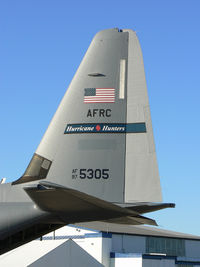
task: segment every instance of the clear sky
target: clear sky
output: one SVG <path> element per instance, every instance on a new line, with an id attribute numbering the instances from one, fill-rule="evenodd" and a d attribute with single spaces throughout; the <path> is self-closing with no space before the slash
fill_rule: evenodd
<path id="1" fill-rule="evenodd" d="M 39 143 L 84 54 L 96 32 L 103 29 L 118 27 L 136 30 L 142 48 L 156 145 L 159 168 L 163 193 L 163 202 L 175 202 L 177 207 L 147 215 L 156 219 L 161 227 L 172 230 L 200 235 L 200 140 L 200 49 L 200 0 L 126 0 L 122 1 L 104 0 L 99 1 L 89 0 L 80 1 L 48 0 L 0 0 L 0 177 L 7 177 L 7 181 L 12 181 L 20 177 L 24 171 Z"/>

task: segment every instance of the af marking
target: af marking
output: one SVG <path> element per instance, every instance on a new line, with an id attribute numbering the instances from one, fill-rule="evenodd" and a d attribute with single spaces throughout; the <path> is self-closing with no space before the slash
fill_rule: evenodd
<path id="1" fill-rule="evenodd" d="M 87 113 L 87 117 L 111 117 L 111 113 L 113 111 L 110 109 L 89 109 Z"/>
<path id="2" fill-rule="evenodd" d="M 73 169 L 72 172 L 72 179 L 77 179 L 78 178 L 78 174 L 77 173 L 78 169 Z"/>

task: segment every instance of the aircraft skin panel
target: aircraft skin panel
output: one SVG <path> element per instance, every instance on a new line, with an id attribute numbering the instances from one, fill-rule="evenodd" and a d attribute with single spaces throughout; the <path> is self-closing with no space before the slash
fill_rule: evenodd
<path id="1" fill-rule="evenodd" d="M 145 122 L 146 132 L 138 134 L 132 133 L 126 135 L 126 151 L 125 174 L 125 202 L 158 202 L 162 201 L 160 182 L 156 157 L 152 126 L 145 77 L 142 53 L 141 50 L 140 45 L 135 33 L 131 30 L 123 30 L 129 32 L 128 63 L 127 94 L 127 123 Z"/>
<path id="2" fill-rule="evenodd" d="M 0 206 L 1 204 L 2 203 L 9 202 L 13 203 L 18 202 L 18 203 L 23 202 L 31 202 L 30 198 L 26 195 L 28 194 L 24 194 L 23 186 L 25 185 L 21 184 L 13 186 L 12 185 L 11 183 L 6 183 L 4 184 L 0 184 Z M 1 217 L 1 212 L 0 214 L 0 219 Z"/>
<path id="3" fill-rule="evenodd" d="M 38 209 L 35 204 L 31 201 L 32 202 L 9 202 L 1 203 L 0 206 L 0 239 L 2 239 L 8 235 L 8 231 L 10 236 L 14 233 L 21 230 L 25 227 L 32 225 L 50 215 L 46 212 Z"/>

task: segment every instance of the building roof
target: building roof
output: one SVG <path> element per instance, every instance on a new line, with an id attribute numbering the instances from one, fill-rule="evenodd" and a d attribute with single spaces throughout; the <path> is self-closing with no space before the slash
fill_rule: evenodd
<path id="1" fill-rule="evenodd" d="M 196 240 L 200 240 L 200 236 L 196 236 L 194 235 L 176 232 L 148 226 L 140 226 L 126 225 L 114 224 L 102 222 L 96 221 L 98 222 L 94 222 L 82 223 L 76 224 L 76 226 L 86 228 L 92 229 L 104 232 L 116 233 L 125 234 L 137 235 L 146 236 L 152 236 L 163 237 L 176 238 L 183 239 Z"/>

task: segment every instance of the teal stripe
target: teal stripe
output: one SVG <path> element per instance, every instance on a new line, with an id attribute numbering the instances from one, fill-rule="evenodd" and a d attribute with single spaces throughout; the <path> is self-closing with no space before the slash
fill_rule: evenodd
<path id="1" fill-rule="evenodd" d="M 126 124 L 126 133 L 143 133 L 147 132 L 146 128 L 146 124 L 144 123 L 130 123 Z"/>
<path id="2" fill-rule="evenodd" d="M 65 130 L 64 134 L 68 134 L 87 133 L 145 133 L 147 132 L 146 128 L 146 124 L 143 122 L 139 122 L 141 123 L 127 123 L 129 124 L 123 123 L 90 123 L 68 124 Z"/>

